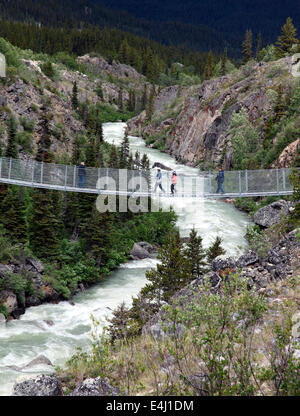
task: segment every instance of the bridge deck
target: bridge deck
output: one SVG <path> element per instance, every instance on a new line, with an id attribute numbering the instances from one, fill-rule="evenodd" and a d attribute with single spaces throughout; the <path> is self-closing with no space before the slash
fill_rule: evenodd
<path id="1" fill-rule="evenodd" d="M 63 165 L 37 162 L 33 160 L 26 160 L 7 158 L 0 158 L 0 182 L 20 186 L 63 191 L 68 192 L 77 192 L 95 194 L 113 195 L 142 197 L 159 196 L 163 198 L 173 196 L 170 192 L 163 193 L 157 188 L 158 193 L 154 193 L 155 171 L 115 169 L 105 168 L 86 168 L 84 184 L 80 184 L 79 170 L 77 166 Z M 217 184 L 215 172 L 199 172 L 194 175 L 187 175 L 183 173 L 178 173 L 178 183 L 176 187 L 177 191 L 174 197 L 179 198 L 226 198 L 268 196 L 291 195 L 294 191 L 289 179 L 292 169 L 267 169 L 265 170 L 239 171 L 225 171 L 224 194 L 216 193 Z M 165 191 L 169 191 L 171 183 L 171 173 L 163 171 L 163 178 L 162 185 Z"/>

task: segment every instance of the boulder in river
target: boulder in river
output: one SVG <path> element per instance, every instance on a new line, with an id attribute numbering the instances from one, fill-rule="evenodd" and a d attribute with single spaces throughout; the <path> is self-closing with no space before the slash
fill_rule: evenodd
<path id="1" fill-rule="evenodd" d="M 40 355 L 36 358 L 29 362 L 24 368 L 31 368 L 38 365 L 42 365 L 53 366 L 52 362 L 45 356 L 43 354 L 41 355 Z"/>
<path id="2" fill-rule="evenodd" d="M 280 221 L 282 217 L 289 215 L 290 209 L 293 205 L 290 201 L 280 200 L 274 202 L 267 206 L 263 207 L 257 211 L 254 215 L 254 223 L 264 228 L 268 228 L 276 224 Z"/>
<path id="3" fill-rule="evenodd" d="M 107 379 L 104 380 L 99 377 L 95 378 L 96 379 L 90 378 L 85 380 L 77 386 L 73 392 L 68 396 L 118 396 L 120 393 L 119 389 L 110 385 Z"/>
<path id="4" fill-rule="evenodd" d="M 12 396 L 62 396 L 62 388 L 61 383 L 58 378 L 54 375 L 39 375 L 39 376 L 14 384 Z"/>
<path id="5" fill-rule="evenodd" d="M 158 168 L 168 171 L 172 171 L 172 169 L 166 166 L 159 162 L 155 162 L 152 166 L 152 170 L 154 168 Z"/>
<path id="6" fill-rule="evenodd" d="M 135 260 L 145 259 L 146 258 L 153 257 L 153 255 L 156 251 L 156 248 L 150 244 L 146 242 L 138 242 L 136 243 L 135 243 L 130 253 L 132 259 Z"/>

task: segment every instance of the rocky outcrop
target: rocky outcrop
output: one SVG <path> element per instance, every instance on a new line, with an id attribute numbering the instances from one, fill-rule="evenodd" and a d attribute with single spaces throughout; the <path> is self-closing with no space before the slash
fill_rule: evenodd
<path id="1" fill-rule="evenodd" d="M 237 273 L 240 279 L 246 280 L 248 289 L 253 289 L 259 291 L 267 296 L 272 295 L 272 291 L 267 286 L 274 281 L 279 281 L 292 276 L 297 276 L 300 265 L 300 242 L 297 236 L 300 231 L 299 229 L 290 232 L 273 247 L 268 252 L 264 258 L 260 258 L 255 252 L 249 251 L 245 253 L 237 259 L 230 258 L 216 258 L 211 265 L 211 270 L 204 275 L 192 281 L 190 285 L 177 292 L 174 296 L 175 303 L 183 307 L 188 303 L 194 299 L 195 295 L 199 293 L 198 288 L 202 286 L 205 281 L 210 282 L 212 292 L 217 293 L 223 281 L 230 281 L 231 275 Z M 160 340 L 174 332 L 174 328 L 166 323 L 164 310 L 162 308 L 157 314 L 153 316 L 143 329 L 143 334 L 150 334 L 155 338 Z"/>
<path id="2" fill-rule="evenodd" d="M 0 300 L 6 309 L 9 314 L 16 310 L 18 306 L 17 296 L 12 292 L 12 291 L 4 290 L 0 292 Z"/>
<path id="3" fill-rule="evenodd" d="M 276 224 L 284 217 L 290 215 L 290 210 L 293 206 L 293 203 L 283 200 L 279 200 L 269 205 L 258 210 L 254 215 L 253 219 L 256 224 L 264 228 L 268 228 Z"/>
<path id="4" fill-rule="evenodd" d="M 294 160 L 297 154 L 300 150 L 300 139 L 298 139 L 288 145 L 282 152 L 275 163 L 271 166 L 273 167 L 282 168 L 287 168 L 291 167 Z"/>
<path id="5" fill-rule="evenodd" d="M 24 313 L 26 307 L 37 306 L 44 302 L 56 302 L 61 299 L 61 298 L 57 291 L 48 285 L 44 283 L 43 278 L 45 271 L 44 265 L 40 260 L 30 257 L 21 262 L 17 260 L 10 260 L 9 264 L 6 265 L 0 264 L 0 278 L 5 282 L 14 274 L 26 274 L 27 278 L 31 283 L 34 291 L 34 295 L 32 292 L 28 293 L 24 290 L 19 297 L 13 290 L 0 290 L 0 300 L 5 307 L 10 317 L 17 319 Z"/>
<path id="6" fill-rule="evenodd" d="M 37 377 L 17 383 L 13 386 L 13 396 L 62 396 L 62 386 L 60 380 L 56 376 L 52 375 L 39 375 Z"/>
<path id="7" fill-rule="evenodd" d="M 117 396 L 121 394 L 118 388 L 111 386 L 108 380 L 98 377 L 94 379 L 90 378 L 85 380 L 77 386 L 73 392 L 68 395 L 70 396 Z"/>
<path id="8" fill-rule="evenodd" d="M 139 243 L 135 243 L 131 251 L 130 252 L 130 256 L 132 260 L 138 260 L 148 258 L 152 258 L 156 257 L 157 252 L 157 248 L 146 242 L 137 242 Z"/>
<path id="9" fill-rule="evenodd" d="M 285 58 L 275 63 L 267 63 L 249 64 L 239 69 L 236 73 L 206 81 L 202 85 L 182 88 L 174 86 L 163 89 L 156 98 L 154 105 L 154 114 L 151 123 L 146 123 L 144 113 L 128 122 L 129 130 L 132 134 L 140 130 L 140 134 L 144 137 L 165 137 L 165 150 L 178 160 L 192 166 L 198 166 L 202 169 L 208 169 L 211 164 L 218 165 L 221 161 L 224 169 L 230 169 L 232 165 L 232 150 L 231 137 L 229 133 L 230 120 L 233 112 L 245 108 L 249 116 L 249 120 L 257 129 L 262 141 L 267 121 L 274 113 L 274 96 L 280 82 L 280 76 L 275 73 L 270 76 L 270 71 L 274 70 L 274 65 L 280 66 L 279 75 L 285 74 L 287 82 L 293 80 L 290 70 L 292 58 Z"/>

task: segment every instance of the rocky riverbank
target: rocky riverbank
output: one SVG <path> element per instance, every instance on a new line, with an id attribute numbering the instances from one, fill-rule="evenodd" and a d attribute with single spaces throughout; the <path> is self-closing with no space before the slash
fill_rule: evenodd
<path id="1" fill-rule="evenodd" d="M 8 283 L 13 275 L 26 276 L 30 288 L 26 288 L 19 291 L 10 288 L 9 284 L 6 284 L 7 288 L 0 290 L 0 301 L 6 310 L 8 320 L 13 319 L 18 319 L 23 314 L 28 307 L 41 305 L 43 303 L 57 303 L 65 299 L 47 280 L 47 276 L 45 270 L 45 266 L 40 260 L 33 258 L 25 258 L 22 263 L 19 261 L 11 260 L 6 264 L 0 264 L 0 278 Z M 136 242 L 130 252 L 130 259 L 135 260 L 139 260 L 149 258 L 155 258 L 157 255 L 157 247 L 145 242 Z M 70 299 L 90 286 L 86 284 L 80 283 L 71 295 Z M 6 321 L 5 316 L 0 312 L 0 324 Z"/>
<path id="2" fill-rule="evenodd" d="M 258 255 L 255 251 L 247 251 L 237 259 L 219 257 L 212 262 L 210 269 L 206 274 L 191 282 L 189 286 L 183 289 L 172 298 L 170 305 L 175 304 L 184 310 L 189 305 L 199 298 L 201 303 L 201 289 L 205 282 L 210 282 L 211 293 L 216 294 L 220 292 L 224 282 L 230 282 L 232 274 L 237 274 L 242 282 L 246 278 L 248 291 L 252 290 L 262 299 L 266 299 L 268 308 L 254 330 L 257 336 L 265 331 L 281 313 L 279 305 L 286 305 L 293 299 L 300 311 L 300 301 L 296 294 L 299 289 L 299 282 L 291 289 L 290 282 L 299 280 L 300 260 L 300 229 L 296 229 L 287 233 L 263 256 Z M 53 374 L 49 376 L 40 376 L 14 384 L 13 395 L 48 395 L 59 396 L 63 395 L 80 396 L 110 396 L 122 394 L 110 379 L 99 378 L 88 378 L 76 384 L 71 392 L 68 387 L 68 375 L 57 375 Z M 162 343 L 166 338 L 175 337 L 181 338 L 186 330 L 185 326 L 179 323 L 174 326 L 169 320 L 169 316 L 165 309 L 161 309 L 143 328 L 143 337 L 153 339 L 155 343 Z M 290 341 L 291 345 L 298 345 L 294 356 L 299 358 L 300 338 L 298 333 L 294 331 Z M 174 359 L 168 361 L 164 364 L 162 372 L 172 372 L 174 367 Z M 300 313 L 293 316 L 295 326 L 300 319 Z M 137 254 L 137 245 L 131 253 Z M 270 213 L 274 206 L 269 206 Z M 259 214 L 265 213 L 266 208 Z M 244 326 L 248 325 L 245 319 Z"/>

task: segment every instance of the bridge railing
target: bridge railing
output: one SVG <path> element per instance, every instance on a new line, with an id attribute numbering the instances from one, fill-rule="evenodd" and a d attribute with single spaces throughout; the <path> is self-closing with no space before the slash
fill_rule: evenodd
<path id="1" fill-rule="evenodd" d="M 289 168 L 285 168 L 281 169 L 250 170 L 242 171 L 224 171 L 224 181 L 223 186 L 225 193 L 234 194 L 250 194 L 271 193 L 284 194 L 293 192 L 293 187 L 289 179 L 293 169 Z M 204 193 L 207 194 L 212 194 L 216 192 L 218 186 L 216 178 L 217 173 L 208 172 L 208 178 L 205 178 Z"/>
<path id="2" fill-rule="evenodd" d="M 52 189 L 80 191 L 97 193 L 102 191 L 127 193 L 135 192 L 148 194 L 153 192 L 155 182 L 156 170 L 147 171 L 143 170 L 134 170 L 86 167 L 84 179 L 80 178 L 78 166 L 38 162 L 31 159 L 22 160 L 2 157 L 0 161 L 0 182 L 13 183 L 26 186 L 43 187 Z M 287 194 L 292 193 L 293 189 L 289 179 L 292 169 L 268 169 L 264 170 L 234 171 L 225 171 L 223 187 L 226 194 L 236 196 L 240 195 L 247 196 L 265 194 Z M 211 172 L 198 171 L 196 175 L 189 175 L 178 173 L 178 180 L 176 188 L 177 195 L 182 197 L 197 196 L 214 196 L 217 189 L 217 171 Z M 162 186 L 166 192 L 170 193 L 171 177 L 171 172 L 162 171 Z"/>

